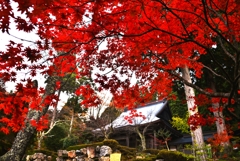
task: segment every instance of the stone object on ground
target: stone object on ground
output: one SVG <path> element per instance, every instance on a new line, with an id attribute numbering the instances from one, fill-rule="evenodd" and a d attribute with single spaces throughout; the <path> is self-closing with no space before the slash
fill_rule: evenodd
<path id="1" fill-rule="evenodd" d="M 68 156 L 68 158 L 75 158 L 76 156 L 75 150 L 72 150 L 67 152 Z"/>
<path id="2" fill-rule="evenodd" d="M 56 161 L 93 161 L 97 159 L 99 161 L 110 161 L 110 154 L 112 154 L 112 150 L 111 147 L 104 145 L 102 146 L 97 146 L 96 148 L 92 146 L 85 148 L 84 148 L 77 150 L 73 150 L 69 151 L 65 150 L 58 150 L 57 152 L 58 158 L 57 156 Z M 26 161 L 51 161 L 53 157 L 49 156 L 44 155 L 46 154 L 40 153 L 36 153 L 32 155 L 28 155 L 26 158 Z"/>
<path id="3" fill-rule="evenodd" d="M 100 147 L 100 155 L 99 153 L 100 157 L 103 156 L 111 156 L 109 155 L 113 152 L 112 151 L 111 147 L 104 145 Z"/>
<path id="4" fill-rule="evenodd" d="M 95 156 L 95 147 L 87 147 L 87 154 L 88 158 L 94 158 Z"/>
<path id="5" fill-rule="evenodd" d="M 111 154 L 110 155 L 110 161 L 121 161 L 121 153 L 113 153 Z"/>

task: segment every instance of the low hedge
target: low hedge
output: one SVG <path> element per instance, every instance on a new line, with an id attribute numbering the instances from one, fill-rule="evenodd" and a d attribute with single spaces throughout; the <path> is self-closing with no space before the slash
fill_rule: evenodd
<path id="1" fill-rule="evenodd" d="M 143 151 L 143 153 L 147 153 L 156 155 L 160 152 L 159 151 L 158 149 L 147 149 Z"/>
<path id="2" fill-rule="evenodd" d="M 94 147 L 99 146 L 106 145 L 112 148 L 113 152 L 120 152 L 122 157 L 122 160 L 142 161 L 152 161 L 158 159 L 164 159 L 164 161 L 171 161 L 175 160 L 180 161 L 194 161 L 194 157 L 191 155 L 187 155 L 181 152 L 175 151 L 160 150 L 154 149 L 148 149 L 143 151 L 142 153 L 145 154 L 145 158 L 141 159 L 136 159 L 136 155 L 137 151 L 136 148 L 132 148 L 125 146 L 119 145 L 119 143 L 115 140 L 111 139 L 107 139 L 102 142 L 98 142 L 90 144 L 83 144 L 79 145 L 71 146 L 67 148 L 68 151 L 73 150 L 80 150 L 80 149 L 92 146 Z"/>
<path id="3" fill-rule="evenodd" d="M 80 149 L 89 147 L 94 146 L 92 147 L 102 146 L 103 144 L 103 142 L 95 142 L 97 143 L 87 144 L 83 144 L 71 146 L 69 146 L 66 150 L 70 151 L 71 150 L 80 150 Z"/>
<path id="4" fill-rule="evenodd" d="M 155 161 L 157 157 L 156 155 L 150 154 L 151 155 L 147 155 L 142 158 L 138 158 L 131 160 L 134 161 Z"/>
<path id="5" fill-rule="evenodd" d="M 101 142 L 99 142 L 88 144 L 83 144 L 71 146 L 69 146 L 66 150 L 70 151 L 71 150 L 79 150 L 83 148 L 90 147 L 95 147 L 105 145 L 111 147 L 111 148 L 113 151 L 114 152 L 116 151 L 119 145 L 119 144 L 116 140 L 112 139 L 107 139 Z"/>
<path id="6" fill-rule="evenodd" d="M 181 152 L 177 151 L 170 151 L 164 150 L 160 150 L 158 154 L 157 153 L 157 158 L 160 159 L 164 159 L 164 161 L 175 161 L 173 160 L 180 161 L 194 161 L 194 156 L 185 154 Z"/>
<path id="7" fill-rule="evenodd" d="M 129 160 L 135 158 L 137 150 L 135 149 L 137 148 L 131 148 L 126 146 L 118 145 L 117 148 L 117 152 L 118 150 L 121 154 L 122 160 Z"/>

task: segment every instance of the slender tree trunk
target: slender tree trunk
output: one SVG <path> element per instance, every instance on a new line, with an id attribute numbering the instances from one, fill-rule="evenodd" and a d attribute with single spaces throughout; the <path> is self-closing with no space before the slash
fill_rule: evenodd
<path id="1" fill-rule="evenodd" d="M 46 134 L 50 132 L 55 125 L 55 121 L 57 113 L 57 108 L 58 102 L 57 100 L 56 107 L 54 109 L 51 121 L 49 128 L 49 129 L 46 133 L 43 131 L 39 131 L 37 134 L 37 141 L 38 145 L 37 148 L 38 150 L 41 149 L 41 144 L 43 139 Z M 60 92 L 61 92 L 59 89 L 58 94 L 58 98 L 60 98 Z"/>
<path id="2" fill-rule="evenodd" d="M 170 151 L 168 144 L 168 142 L 166 140 L 164 141 L 168 151 Z"/>
<path id="3" fill-rule="evenodd" d="M 25 122 L 25 125 L 22 130 L 20 130 L 17 134 L 10 150 L 2 156 L 0 157 L 0 161 L 21 161 L 25 153 L 25 151 L 27 148 L 28 144 L 31 139 L 33 135 L 36 131 L 36 128 L 31 125 L 29 121 L 33 119 L 35 120 L 39 120 L 41 117 L 41 116 L 45 115 L 49 107 L 49 105 L 45 106 L 43 106 L 44 102 L 47 97 L 47 96 L 51 95 L 55 93 L 55 86 L 56 80 L 54 77 L 50 77 L 50 78 L 45 88 L 45 93 L 42 98 L 42 102 L 40 103 L 40 107 L 41 105 L 43 109 L 42 111 L 38 111 L 29 109 Z"/>
<path id="4" fill-rule="evenodd" d="M 156 132 L 154 130 L 153 135 L 154 133 L 153 139 L 154 145 L 154 149 L 157 149 L 157 141 L 156 137 L 157 139 Z"/>
<path id="5" fill-rule="evenodd" d="M 146 150 L 146 141 L 144 133 L 145 135 L 144 131 L 142 134 L 140 131 L 138 128 L 139 127 L 136 127 L 136 131 L 139 136 L 141 140 L 142 150 Z M 144 130 L 145 132 L 145 129 Z"/>
<path id="6" fill-rule="evenodd" d="M 217 128 L 217 132 L 219 136 L 224 135 L 224 137 L 228 137 L 228 132 L 227 134 L 225 122 L 223 115 L 223 112 L 219 110 L 220 104 L 219 106 L 219 102 L 212 102 L 212 106 L 214 110 L 213 114 L 216 119 L 215 123 Z M 216 88 L 214 78 L 212 73 L 210 72 L 206 72 L 206 82 L 210 82 L 209 85 L 210 83 L 210 87 L 214 93 L 215 91 L 216 93 Z M 225 142 L 220 143 L 225 147 L 229 146 L 229 141 Z"/>
<path id="7" fill-rule="evenodd" d="M 223 112 L 218 110 L 219 108 L 219 103 L 212 103 L 212 107 L 217 110 L 213 112 L 214 116 L 216 119 L 215 124 L 216 122 L 217 131 L 218 135 L 224 137 L 224 138 L 228 138 L 228 134 L 226 130 L 227 130 L 226 128 L 225 121 L 223 116 Z M 225 141 L 221 143 L 224 147 L 228 147 L 230 145 L 229 141 Z"/>
<path id="8" fill-rule="evenodd" d="M 37 142 L 38 144 L 37 149 L 40 150 L 41 148 L 41 143 L 43 139 L 43 138 L 45 135 L 44 131 L 39 131 L 37 134 Z"/>
<path id="9" fill-rule="evenodd" d="M 202 161 L 206 161 L 206 154 L 204 150 L 204 143 L 202 130 L 201 126 L 198 126 L 197 129 L 193 130 L 191 130 L 192 140 L 194 149 L 196 146 L 197 151 L 196 152 L 197 158 L 198 158 Z M 196 114 L 198 111 L 197 105 L 195 103 L 195 98 L 194 100 L 195 95 L 194 90 L 193 88 L 188 86 L 185 83 L 184 85 L 186 98 L 188 109 L 189 114 L 190 116 Z M 192 81 L 190 75 L 189 70 L 187 66 L 186 65 L 183 69 L 182 67 L 182 77 L 187 81 L 190 83 L 192 83 Z M 191 124 L 190 127 L 192 126 Z"/>
<path id="10" fill-rule="evenodd" d="M 59 101 L 57 99 L 56 106 L 57 107 L 54 107 L 51 121 L 50 126 L 50 128 L 52 128 L 56 119 L 57 112 L 57 108 L 58 104 Z M 58 93 L 58 98 L 60 98 L 61 91 L 59 88 Z"/>
<path id="11" fill-rule="evenodd" d="M 72 111 L 72 114 L 70 124 L 68 137 L 70 137 L 72 129 L 74 118 L 74 111 Z"/>

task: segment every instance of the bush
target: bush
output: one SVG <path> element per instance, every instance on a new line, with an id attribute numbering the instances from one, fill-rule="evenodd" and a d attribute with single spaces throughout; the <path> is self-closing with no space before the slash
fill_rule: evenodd
<path id="1" fill-rule="evenodd" d="M 137 148 L 132 148 L 125 146 L 118 145 L 117 148 L 118 152 L 119 150 L 122 155 L 122 160 L 129 160 L 135 158 L 137 150 L 135 149 Z"/>
<path id="2" fill-rule="evenodd" d="M 78 137 L 74 136 L 69 136 L 71 137 L 67 137 L 61 140 L 62 142 L 63 140 L 63 149 L 65 149 L 70 146 L 77 145 L 78 143 Z"/>
<path id="3" fill-rule="evenodd" d="M 159 151 L 158 149 L 147 149 L 142 152 L 144 153 L 148 153 L 156 155 L 160 152 Z"/>
<path id="4" fill-rule="evenodd" d="M 148 154 L 143 154 L 142 156 L 144 157 L 142 158 L 133 159 L 132 161 L 155 161 L 157 157 L 156 155 Z"/>
<path id="5" fill-rule="evenodd" d="M 113 151 L 114 153 L 119 145 L 119 143 L 115 140 L 111 139 L 107 139 L 107 140 L 102 141 L 104 142 L 99 142 L 88 144 L 83 144 L 72 146 L 70 146 L 66 149 L 69 150 L 77 150 L 88 147 L 93 146 L 93 147 L 105 145 L 111 147 L 111 148 Z"/>
<path id="6" fill-rule="evenodd" d="M 173 160 L 180 161 L 194 161 L 194 157 L 191 155 L 187 155 L 183 153 L 178 151 L 174 151 L 160 150 L 158 154 L 157 153 L 157 158 L 162 159 L 164 159 L 164 161 L 175 161 Z"/>
<path id="7" fill-rule="evenodd" d="M 84 131 L 80 134 L 79 139 L 80 144 L 87 144 L 92 142 L 96 140 L 94 140 L 94 136 L 92 132 L 93 131 L 87 130 Z"/>
<path id="8" fill-rule="evenodd" d="M 55 125 L 49 134 L 50 137 L 47 137 L 43 140 L 47 149 L 54 151 L 56 151 L 60 149 L 62 149 L 63 145 L 63 140 L 61 140 L 67 136 L 67 134 L 63 127 L 59 125 L 56 126 Z"/>
<path id="9" fill-rule="evenodd" d="M 102 146 L 103 144 L 103 142 L 95 142 L 97 143 L 87 144 L 82 144 L 73 146 L 69 146 L 66 150 L 70 151 L 71 150 L 80 150 L 80 149 L 92 146 L 94 147 L 98 146 Z"/>

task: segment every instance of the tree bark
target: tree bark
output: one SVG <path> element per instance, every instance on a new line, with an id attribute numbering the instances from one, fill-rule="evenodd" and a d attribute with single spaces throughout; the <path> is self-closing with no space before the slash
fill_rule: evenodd
<path id="1" fill-rule="evenodd" d="M 213 112 L 214 116 L 216 119 L 215 124 L 216 122 L 217 132 L 219 136 L 225 135 L 224 136 L 226 139 L 228 136 L 228 134 L 226 130 L 227 130 L 226 128 L 225 121 L 223 116 L 223 112 L 218 110 L 217 110 Z M 212 103 L 213 110 L 214 109 L 219 109 L 219 103 Z M 226 142 L 221 142 L 221 143 L 225 148 L 225 146 L 229 146 L 230 145 L 229 141 L 224 141 Z"/>
<path id="2" fill-rule="evenodd" d="M 28 144 L 31 139 L 31 138 L 35 132 L 35 128 L 30 125 L 29 125 L 17 133 L 17 135 L 10 150 L 7 153 L 0 157 L 0 161 L 18 161 L 22 160 L 22 156 L 23 157 Z"/>
<path id="3" fill-rule="evenodd" d="M 37 142 L 38 144 L 37 149 L 40 150 L 41 148 L 41 143 L 44 135 L 44 131 L 41 131 L 37 133 Z"/>
<path id="4" fill-rule="evenodd" d="M 213 114 L 216 119 L 215 123 L 217 128 L 217 133 L 219 136 L 224 135 L 226 135 L 223 137 L 228 137 L 228 134 L 226 130 L 227 130 L 226 128 L 225 121 L 223 115 L 223 111 L 220 111 L 219 108 L 220 107 L 219 102 L 212 102 L 212 107 L 214 110 Z M 215 83 L 213 74 L 210 72 L 206 72 L 206 82 L 211 82 L 209 83 L 210 85 L 211 90 L 212 88 L 213 93 L 216 93 L 217 92 Z M 220 143 L 225 147 L 229 146 L 229 141 L 225 142 Z"/>
<path id="5" fill-rule="evenodd" d="M 137 126 L 136 128 L 136 131 L 139 136 L 141 140 L 142 150 L 146 150 L 146 143 L 145 134 L 145 130 L 146 126 L 144 129 L 142 134 Z"/>
<path id="6" fill-rule="evenodd" d="M 74 110 L 72 110 L 72 114 L 70 124 L 68 136 L 69 138 L 71 135 L 72 129 L 74 118 Z"/>
<path id="7" fill-rule="evenodd" d="M 206 161 L 206 154 L 204 148 L 204 143 L 202 130 L 201 126 L 198 126 L 197 129 L 191 131 L 193 147 L 196 148 L 197 152 L 196 150 L 197 159 L 198 158 L 202 161 Z M 194 96 L 195 98 L 195 93 L 193 88 L 184 84 L 184 86 L 186 98 L 188 109 L 189 114 L 190 116 L 195 114 L 198 112 L 198 108 L 196 106 Z M 187 82 L 192 83 L 189 70 L 187 66 L 186 65 L 183 69 L 182 67 L 182 76 Z M 191 130 L 191 127 L 193 125 L 189 125 Z M 196 110 L 193 110 L 194 109 Z"/>
<path id="8" fill-rule="evenodd" d="M 164 141 L 168 151 L 170 151 L 167 140 Z"/>
<path id="9" fill-rule="evenodd" d="M 58 102 L 59 102 L 57 99 L 56 105 L 53 110 L 52 119 L 51 118 L 50 128 L 52 128 L 56 119 L 57 114 L 57 110 Z M 61 91 L 59 88 L 57 97 L 60 98 Z"/>

